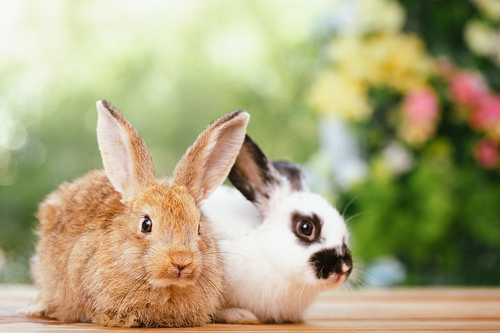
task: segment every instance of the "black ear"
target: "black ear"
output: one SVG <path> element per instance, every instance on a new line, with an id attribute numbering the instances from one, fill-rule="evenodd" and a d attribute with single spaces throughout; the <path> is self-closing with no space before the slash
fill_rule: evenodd
<path id="1" fill-rule="evenodd" d="M 272 161 L 275 168 L 279 173 L 287 178 L 291 186 L 292 190 L 297 191 L 308 191 L 308 188 L 306 184 L 304 175 L 300 167 L 294 164 L 282 161 Z"/>
<path id="2" fill-rule="evenodd" d="M 232 168 L 228 177 L 232 184 L 250 201 L 254 203 L 261 203 L 268 200 L 273 187 L 281 185 L 280 176 L 273 165 L 264 153 L 251 137 L 246 135 L 244 142 L 235 163 Z"/>

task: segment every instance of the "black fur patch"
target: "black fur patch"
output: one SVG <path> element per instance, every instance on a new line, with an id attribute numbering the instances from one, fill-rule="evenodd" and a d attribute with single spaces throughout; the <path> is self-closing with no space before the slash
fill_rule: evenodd
<path id="1" fill-rule="evenodd" d="M 291 220 L 291 227 L 292 231 L 298 239 L 301 244 L 305 245 L 309 245 L 313 243 L 321 243 L 321 234 L 322 222 L 320 218 L 316 214 L 308 215 L 304 215 L 296 211 L 292 213 Z M 314 230 L 310 236 L 307 236 L 301 233 L 300 233 L 299 229 L 301 222 L 310 222 L 314 226 Z"/>
<path id="2" fill-rule="evenodd" d="M 297 165 L 290 163 L 282 161 L 273 161 L 273 166 L 277 169 L 279 173 L 286 177 L 289 181 L 293 191 L 303 191 L 303 181 L 304 177 L 301 169 Z"/>
<path id="3" fill-rule="evenodd" d="M 345 263 L 345 265 L 350 268 L 346 274 L 349 275 L 352 271 L 352 258 L 351 253 L 346 244 L 344 244 L 341 252 L 334 248 L 325 249 L 315 253 L 312 255 L 309 261 L 313 267 L 315 271 L 316 275 L 318 279 L 327 279 L 331 274 L 336 273 L 338 274 L 342 272 L 342 267 Z"/>
<path id="4" fill-rule="evenodd" d="M 250 136 L 246 135 L 242 148 L 239 155 L 228 176 L 228 177 L 231 182 L 250 202 L 255 202 L 258 194 L 259 195 L 269 200 L 269 195 L 266 191 L 266 188 L 274 184 L 278 185 L 279 181 L 274 177 L 271 163 L 265 154 Z M 250 181 L 251 176 L 246 174 L 244 170 L 253 173 L 259 180 L 259 184 L 255 184 Z M 242 163 L 247 163 L 250 159 L 250 165 L 243 166 Z"/>
<path id="5" fill-rule="evenodd" d="M 277 182 L 276 178 L 273 175 L 271 169 L 272 166 L 269 160 L 265 154 L 252 138 L 250 136 L 246 135 L 244 143 L 245 146 L 252 157 L 257 167 L 260 176 L 264 184 L 267 185 Z"/>
<path id="6" fill-rule="evenodd" d="M 244 195 L 246 199 L 252 202 L 256 202 L 256 194 L 254 188 L 250 183 L 248 179 L 241 170 L 234 166 L 233 166 L 228 176 L 229 179 L 234 186 Z"/>

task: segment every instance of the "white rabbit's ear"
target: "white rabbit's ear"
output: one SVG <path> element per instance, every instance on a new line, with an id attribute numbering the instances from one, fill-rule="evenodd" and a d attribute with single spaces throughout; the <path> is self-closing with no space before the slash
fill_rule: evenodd
<path id="1" fill-rule="evenodd" d="M 107 176 L 114 187 L 122 196 L 123 203 L 135 196 L 143 187 L 156 181 L 155 171 L 151 155 L 144 141 L 136 130 L 120 111 L 106 101 L 104 100 L 96 102 L 98 114 L 97 131 L 98 143 Z"/>
<path id="2" fill-rule="evenodd" d="M 200 134 L 195 142 L 186 152 L 176 167 L 173 175 L 172 184 L 185 186 L 198 204 L 203 200 L 209 197 L 212 192 L 221 184 L 227 176 L 240 150 L 244 140 L 246 128 L 250 115 L 242 110 L 237 110 L 217 119 L 213 122 Z"/>
<path id="3" fill-rule="evenodd" d="M 285 176 L 288 180 L 290 184 L 292 190 L 297 192 L 301 191 L 308 192 L 309 190 L 305 180 L 305 177 L 300 167 L 294 164 L 282 161 L 273 161 L 273 165 L 281 175 Z"/>
<path id="4" fill-rule="evenodd" d="M 246 135 L 245 140 L 234 165 L 229 174 L 229 179 L 234 186 L 250 201 L 254 203 L 263 212 L 273 191 L 278 187 L 282 186 L 283 179 L 274 166 L 260 148 L 250 136 Z"/>

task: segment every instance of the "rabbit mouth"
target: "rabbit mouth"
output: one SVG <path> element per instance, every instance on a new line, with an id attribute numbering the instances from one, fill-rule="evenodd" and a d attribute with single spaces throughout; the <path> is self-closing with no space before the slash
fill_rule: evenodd
<path id="1" fill-rule="evenodd" d="M 180 287 L 183 287 L 194 284 L 199 274 L 199 270 L 191 264 L 185 265 L 180 265 L 172 261 L 170 264 L 155 275 L 152 281 L 155 286 L 165 287 L 173 285 Z"/>
<path id="2" fill-rule="evenodd" d="M 195 285 L 196 279 L 193 275 L 186 276 L 188 275 L 180 275 L 180 276 L 169 278 L 156 278 L 150 281 L 152 282 L 150 283 L 157 287 L 167 287 L 171 286 L 184 287 L 191 285 Z"/>
<path id="3" fill-rule="evenodd" d="M 338 287 L 345 283 L 346 282 L 349 275 L 349 273 L 341 273 L 339 274 L 333 274 L 325 280 L 321 280 L 321 282 L 325 287 L 329 288 L 333 288 Z"/>

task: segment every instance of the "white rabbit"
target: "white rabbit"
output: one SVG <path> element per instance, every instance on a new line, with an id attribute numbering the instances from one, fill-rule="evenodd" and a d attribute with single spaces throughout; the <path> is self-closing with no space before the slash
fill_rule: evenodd
<path id="1" fill-rule="evenodd" d="M 346 281 L 352 270 L 352 259 L 347 243 L 348 233 L 344 219 L 324 198 L 309 191 L 300 168 L 285 162 L 271 162 L 253 140 L 247 135 L 241 150 L 229 175 L 229 179 L 237 189 L 221 186 L 202 204 L 202 212 L 210 221 L 224 261 L 226 286 L 225 291 L 226 307 L 217 313 L 216 320 L 220 322 L 241 323 L 289 323 L 302 321 L 303 312 L 314 299 L 319 291 L 340 286 Z"/>

